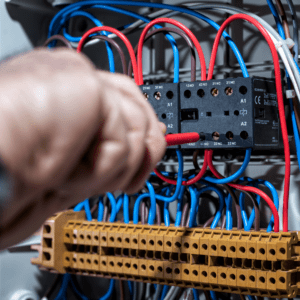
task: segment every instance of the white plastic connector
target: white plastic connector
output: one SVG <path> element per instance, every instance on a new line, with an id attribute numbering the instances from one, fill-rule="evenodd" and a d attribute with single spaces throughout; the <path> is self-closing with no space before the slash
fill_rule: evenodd
<path id="1" fill-rule="evenodd" d="M 296 97 L 296 95 L 295 90 L 287 90 L 286 93 L 286 98 L 288 99 Z"/>
<path id="2" fill-rule="evenodd" d="M 295 44 L 293 40 L 290 38 L 286 38 L 288 39 L 278 41 L 268 30 L 268 32 L 277 50 L 282 47 L 283 43 L 286 44 L 289 49 L 293 48 Z"/>
<path id="3" fill-rule="evenodd" d="M 285 42 L 290 50 L 291 49 L 295 46 L 295 45 L 294 41 L 290 38 L 287 38 L 285 41 Z"/>

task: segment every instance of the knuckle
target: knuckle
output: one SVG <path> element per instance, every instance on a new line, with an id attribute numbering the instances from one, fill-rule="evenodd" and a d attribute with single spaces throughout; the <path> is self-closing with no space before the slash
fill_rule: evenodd
<path id="1" fill-rule="evenodd" d="M 130 154 L 130 147 L 128 143 L 129 142 L 122 142 L 120 145 L 118 156 L 121 159 L 127 160 Z"/>

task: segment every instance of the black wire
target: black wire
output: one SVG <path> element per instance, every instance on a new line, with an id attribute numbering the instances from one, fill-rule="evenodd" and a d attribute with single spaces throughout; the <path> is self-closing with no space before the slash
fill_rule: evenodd
<path id="1" fill-rule="evenodd" d="M 44 297 L 46 298 L 50 298 L 53 293 L 58 285 L 62 280 L 62 274 L 58 274 L 56 275 L 54 280 L 50 286 L 47 290 L 42 298 Z"/>

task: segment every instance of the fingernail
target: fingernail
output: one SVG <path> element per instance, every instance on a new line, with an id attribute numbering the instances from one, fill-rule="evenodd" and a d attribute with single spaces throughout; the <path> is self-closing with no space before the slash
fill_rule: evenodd
<path id="1" fill-rule="evenodd" d="M 165 136 L 167 129 L 165 124 L 161 122 L 159 123 L 162 131 Z"/>

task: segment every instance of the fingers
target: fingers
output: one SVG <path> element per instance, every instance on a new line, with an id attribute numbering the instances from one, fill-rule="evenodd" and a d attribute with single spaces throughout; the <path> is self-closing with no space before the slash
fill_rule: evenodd
<path id="1" fill-rule="evenodd" d="M 165 135 L 167 131 L 166 125 L 164 123 L 160 122 L 159 121 L 159 125 L 162 131 L 163 135 Z"/>
<path id="2" fill-rule="evenodd" d="M 86 152 L 67 181 L 64 187 L 66 189 L 76 189 L 76 193 L 80 192 L 87 193 L 87 197 L 109 191 L 114 191 L 120 187 L 120 182 L 116 178 L 120 173 L 124 173 L 127 168 L 127 162 L 130 152 L 130 148 L 127 135 L 128 129 L 123 116 L 122 111 L 114 101 L 112 101 L 103 105 L 103 110 L 105 122 L 100 127 L 94 139 L 94 142 L 90 144 Z"/>
<path id="3" fill-rule="evenodd" d="M 45 185 L 54 185 L 64 178 L 87 145 L 97 130 L 97 126 L 101 117 L 101 111 L 98 88 L 99 84 L 95 77 L 96 72 L 91 62 L 83 56 L 69 50 L 59 50 L 49 51 L 45 49 L 40 49 L 16 57 L 2 64 L 0 72 L 1 83 L 0 88 L 2 97 L 1 102 L 2 111 L 0 119 L 3 136 L 8 136 L 8 142 L 3 139 L 0 143 L 1 157 L 10 171 L 19 175 L 25 182 L 41 187 Z"/>
<path id="4" fill-rule="evenodd" d="M 149 115 L 149 126 L 145 142 L 146 142 L 146 149 L 144 158 L 143 163 L 140 167 L 139 171 L 125 190 L 128 193 L 132 193 L 142 188 L 146 179 L 147 179 L 151 171 L 155 168 L 156 164 L 160 161 L 164 154 L 166 148 L 166 144 L 160 123 L 158 121 L 156 116 L 151 107 L 150 106 L 148 117 Z"/>
<path id="5" fill-rule="evenodd" d="M 130 139 L 131 149 L 137 149 L 132 152 L 134 159 L 133 161 L 129 159 L 128 166 L 132 171 L 130 173 L 131 179 L 124 188 L 122 189 L 128 193 L 132 193 L 137 191 L 143 187 L 145 181 L 151 172 L 162 157 L 165 151 L 166 143 L 165 145 L 164 134 L 165 126 L 158 122 L 156 115 L 151 105 L 147 102 L 137 86 L 129 79 L 125 76 L 119 75 L 113 75 L 116 79 L 117 85 L 120 89 L 120 91 L 123 96 L 123 112 L 128 116 L 127 120 L 130 128 L 136 128 L 135 120 L 132 117 L 133 111 L 137 112 L 139 107 L 142 112 L 140 115 L 133 116 L 138 118 L 140 122 L 147 122 L 147 125 L 145 134 L 136 135 L 128 134 L 133 136 L 133 139 Z M 129 104 L 130 100 L 134 103 L 136 110 Z M 135 156 L 135 151 L 139 151 L 139 155 Z M 130 108 L 129 112 L 126 107 Z M 141 152 L 144 156 L 140 156 Z"/>
<path id="6" fill-rule="evenodd" d="M 97 145 L 92 152 L 93 162 L 90 167 L 80 165 L 77 172 L 78 176 L 73 176 L 72 185 L 83 189 L 87 186 L 93 194 L 97 194 L 112 191 L 120 190 L 130 193 L 136 192 L 142 188 L 146 179 L 164 154 L 165 148 L 165 144 L 163 131 L 164 127 L 160 125 L 152 108 L 145 99 L 137 86 L 126 76 L 112 74 L 104 72 L 98 72 L 99 80 L 104 88 L 101 91 L 101 97 L 103 102 L 102 111 L 104 122 L 103 126 L 99 130 Z"/>
<path id="7" fill-rule="evenodd" d="M 155 112 L 131 79 L 125 76 L 96 71 L 92 64 L 82 55 L 66 50 L 52 51 L 38 50 L 33 53 L 25 54 L 26 58 L 19 57 L 3 66 L 0 76 L 3 80 L 1 86 L 4 91 L 6 83 L 18 81 L 17 88 L 11 89 L 15 94 L 8 94 L 9 103 L 14 100 L 13 112 L 10 122 L 18 120 L 11 129 L 18 125 L 20 135 L 26 136 L 9 145 L 13 150 L 0 146 L 0 152 L 6 154 L 1 156 L 8 165 L 8 170 L 13 170 L 14 181 L 19 183 L 13 194 L 22 196 L 13 198 L 12 212 L 4 220 L 5 225 L 10 226 L 10 220 L 21 220 L 26 226 L 33 218 L 38 217 L 37 222 L 41 223 L 46 216 L 61 208 L 51 198 L 47 203 L 42 201 L 44 192 L 50 189 L 57 191 L 61 190 L 66 191 L 67 197 L 57 197 L 67 207 L 87 197 L 111 191 L 122 190 L 131 194 L 141 189 L 150 173 L 164 154 L 166 145 L 164 138 L 165 128 L 158 122 Z M 12 236 L 17 232 L 21 222 L 11 226 Z M 8 78 L 9 72 L 5 72 L 5 67 L 18 75 Z M 36 228 L 28 226 L 24 231 L 24 236 Z M 14 209 L 17 200 L 23 202 L 19 209 Z M 6 134 L 12 138 L 17 134 Z M 30 201 L 37 199 L 38 204 Z M 17 175 L 21 178 L 16 181 Z M 9 243 L 15 242 L 13 238 Z"/>
<path id="8" fill-rule="evenodd" d="M 147 132 L 149 125 L 149 119 L 145 107 L 141 105 L 140 92 L 127 76 L 123 76 L 107 74 L 103 72 L 99 74 L 100 80 L 107 80 L 107 85 L 111 84 L 112 86 L 107 97 L 109 96 L 110 101 L 114 101 L 121 112 L 123 117 L 123 120 L 127 129 L 126 133 L 128 141 L 129 153 L 126 166 L 128 166 L 123 175 L 118 181 L 118 189 L 123 189 L 129 183 L 141 164 L 144 156 L 145 148 L 145 141 Z M 107 136 L 107 132 L 103 132 L 103 136 Z M 114 129 L 118 131 L 118 128 Z M 103 77 L 105 74 L 105 79 Z"/>
<path id="9" fill-rule="evenodd" d="M 123 111 L 129 128 L 136 128 L 135 132 L 129 131 L 129 136 L 130 149 L 133 149 L 132 156 L 129 155 L 128 165 L 129 169 L 127 173 L 129 181 L 127 179 L 127 185 L 122 187 L 123 190 L 129 193 L 135 192 L 142 188 L 146 179 L 164 154 L 166 145 L 165 143 L 163 131 L 164 127 L 158 122 L 156 115 L 152 107 L 145 99 L 138 87 L 134 84 L 132 80 L 125 76 L 121 75 L 114 75 L 118 87 L 122 96 Z M 146 124 L 145 132 L 138 130 L 143 127 L 138 127 L 136 118 L 138 118 L 139 126 L 143 126 L 142 123 Z M 129 159 L 133 156 L 133 160 Z"/>
<path id="10" fill-rule="evenodd" d="M 127 134 L 130 151 L 127 161 L 127 168 L 123 174 L 120 173 L 120 177 L 118 180 L 118 189 L 125 190 L 137 173 L 140 173 L 141 167 L 144 163 L 144 157 L 147 149 L 146 144 L 147 135 L 149 130 L 150 124 L 149 112 L 144 104 L 145 100 L 138 88 L 127 76 L 114 75 L 110 78 L 115 84 L 116 98 L 125 120 L 128 128 Z M 139 187 L 134 187 L 135 192 Z"/>

